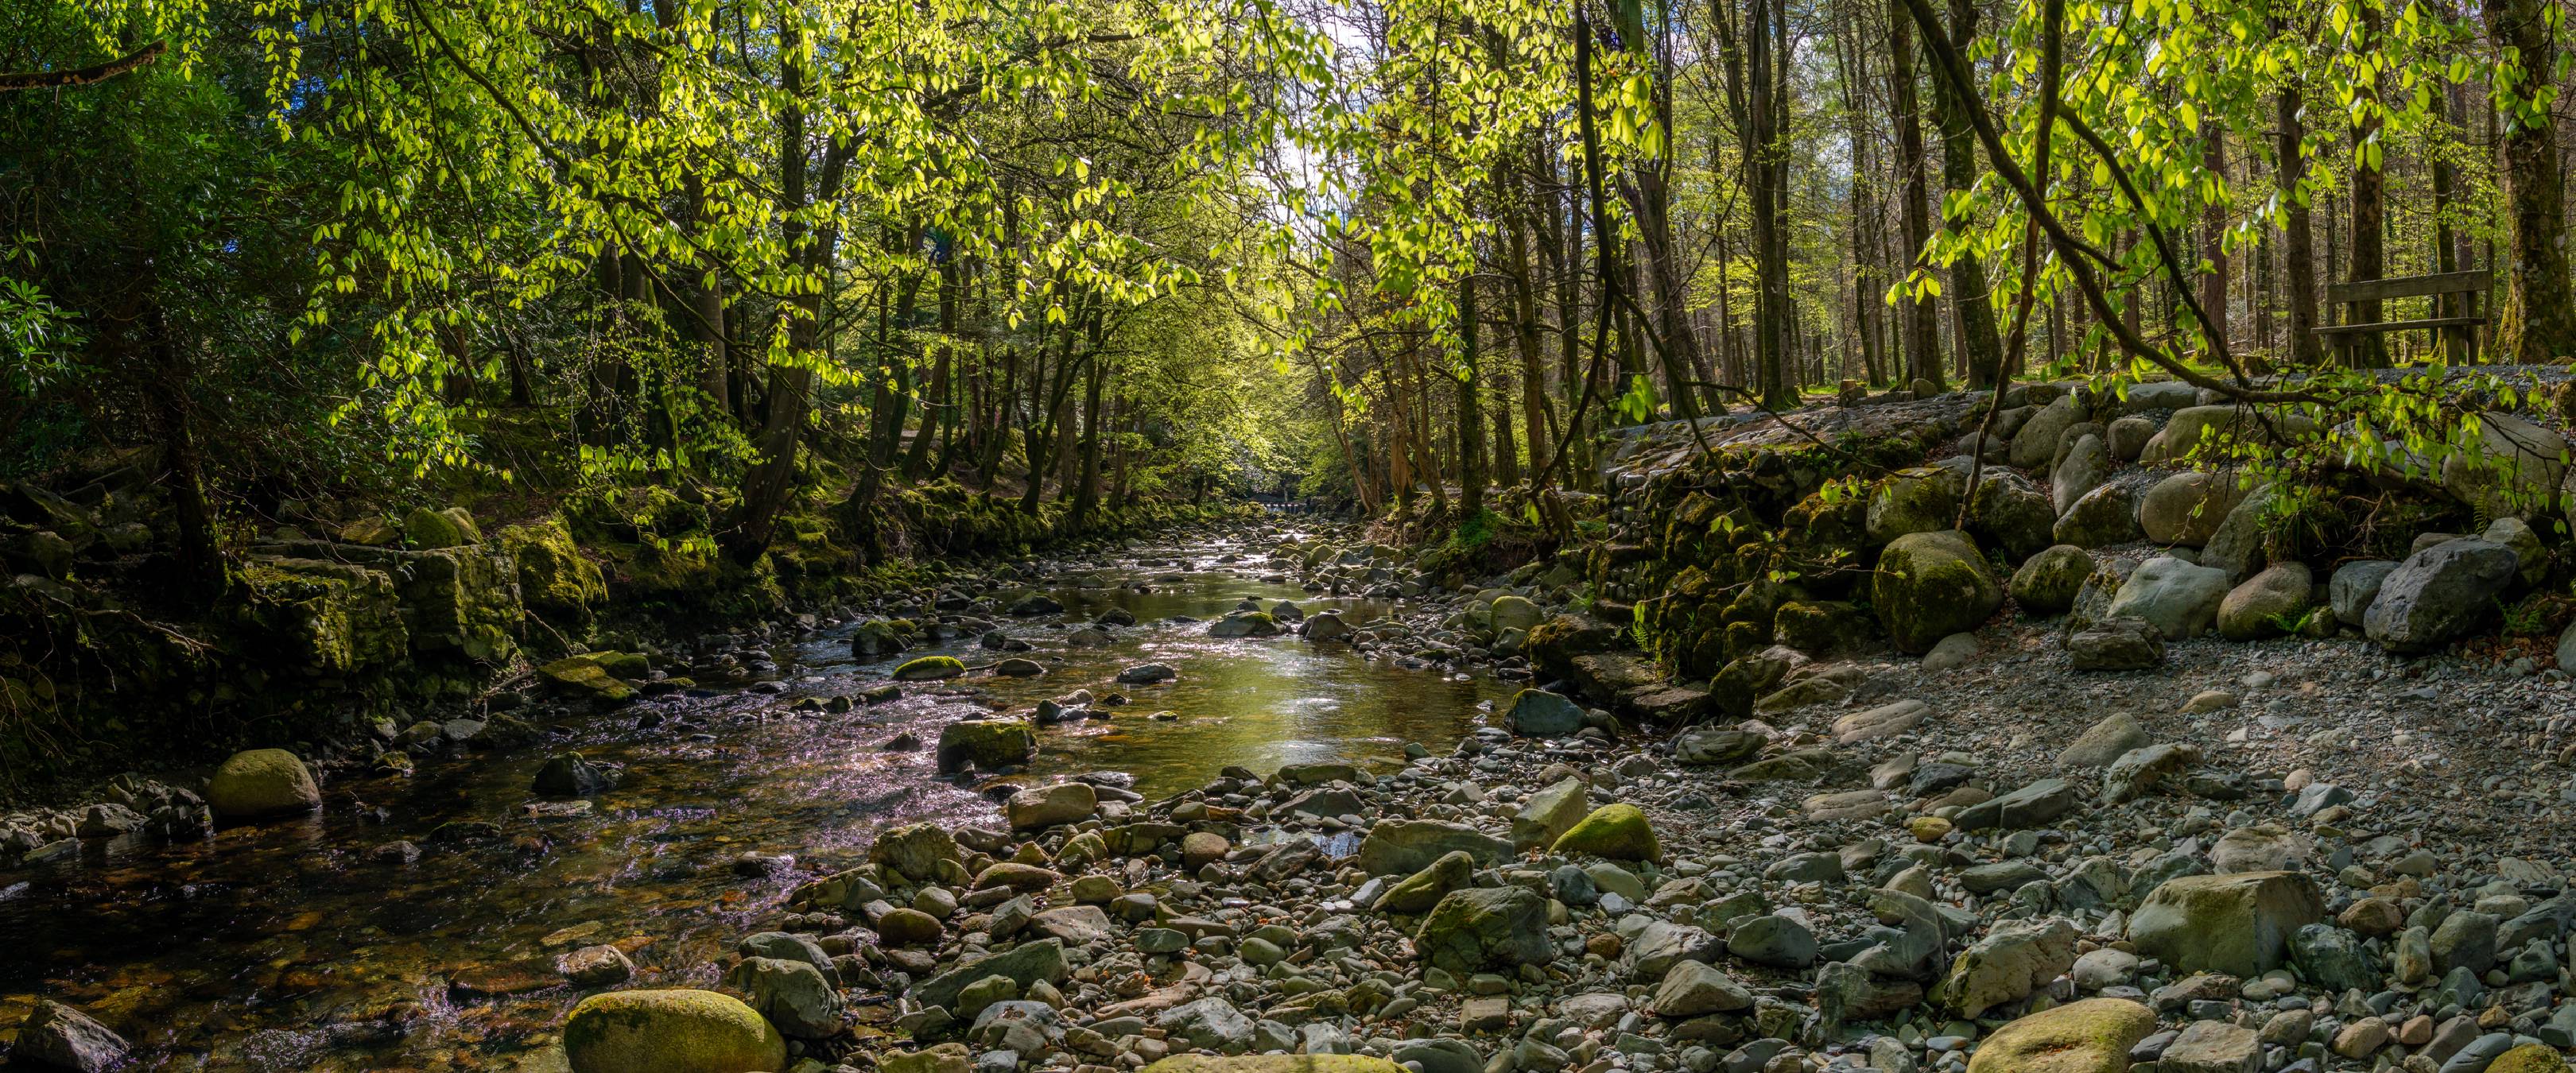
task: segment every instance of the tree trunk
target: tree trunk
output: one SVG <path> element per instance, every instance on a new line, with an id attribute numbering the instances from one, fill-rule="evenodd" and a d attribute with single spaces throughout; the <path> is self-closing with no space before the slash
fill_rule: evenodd
<path id="1" fill-rule="evenodd" d="M 2384 236 L 2384 173 L 2378 147 L 2382 121 L 2376 109 L 2382 94 L 2382 77 L 2374 66 L 2368 79 L 2356 89 L 2369 107 L 2350 130 L 2357 161 L 2351 180 L 2350 280 L 2377 280 L 2385 277 Z M 2385 368 L 2390 363 L 2384 334 L 2358 334 L 2349 337 L 2343 353 L 2352 367 Z M 2374 49 L 2382 47 L 2380 9 L 2365 3 L 2359 6 L 2363 47 Z M 2353 323 L 2377 323 L 2384 320 L 2382 302 L 2372 300 L 2351 304 Z"/>
<path id="2" fill-rule="evenodd" d="M 2563 176 L 2559 166 L 2554 125 L 2546 114 L 2526 122 L 2519 109 L 2500 139 L 2500 187 L 2507 204 L 2503 260 L 2497 264 L 2505 287 L 2494 321 L 2494 352 L 2507 361 L 2540 364 L 2576 351 L 2576 305 L 2571 301 L 2563 206 Z M 2515 84 L 2523 97 L 2552 78 L 2552 60 L 2557 54 L 2547 0 L 2486 0 L 2483 17 L 2497 46 L 2516 49 L 2522 58 Z"/>
<path id="3" fill-rule="evenodd" d="M 1915 49 L 1909 15 L 1894 11 L 1889 19 L 1891 107 L 1903 178 L 1900 217 L 1908 259 L 1918 271 L 1929 267 L 1923 255 L 1932 235 L 1929 219 L 1928 152 L 1921 128 L 1914 59 Z M 1909 380 L 1927 380 L 1936 391 L 1945 391 L 1947 381 L 1939 347 L 1939 315 L 1934 299 L 1927 297 L 1900 302 L 1904 352 Z"/>
<path id="4" fill-rule="evenodd" d="M 2210 342 L 2212 353 L 2226 349 L 2229 338 L 2228 324 L 2230 263 L 2223 241 L 2227 227 L 2226 205 L 2214 202 L 2204 207 L 2202 226 L 2203 230 L 2202 257 L 2211 267 L 2201 278 L 2201 304 L 2208 315 L 2214 337 Z M 2213 124 L 2204 142 L 2204 167 L 2224 185 L 2227 172 L 2227 160 L 2224 127 Z"/>
<path id="5" fill-rule="evenodd" d="M 1963 252 L 1951 264 L 1948 290 L 1967 383 L 1971 389 L 1997 385 L 2002 374 L 2002 347 L 1990 290 L 1979 258 Z M 1945 79 L 1935 79 L 1935 100 L 1943 144 L 1943 178 L 1945 191 L 1963 192 L 1974 186 L 1980 174 L 1975 159 L 1969 106 Z M 1977 12 L 1970 0 L 1950 0 L 1950 42 L 1960 55 L 1970 55 L 1976 35 Z"/>
<path id="6" fill-rule="evenodd" d="M 2293 81 L 2279 91 L 2276 107 L 2276 142 L 2277 184 L 2283 206 L 2282 273 L 2287 303 L 2285 333 L 2291 367 L 2310 370 L 2322 362 L 2321 345 L 2315 330 L 2319 326 L 2311 215 L 2306 195 L 2301 186 L 2307 168 L 2303 153 L 2304 133 L 2300 87 Z"/>

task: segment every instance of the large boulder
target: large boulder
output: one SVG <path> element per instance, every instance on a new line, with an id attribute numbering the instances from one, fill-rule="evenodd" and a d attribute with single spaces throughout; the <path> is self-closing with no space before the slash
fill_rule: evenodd
<path id="1" fill-rule="evenodd" d="M 941 680 L 965 674 L 966 668 L 962 661 L 950 656 L 940 655 L 927 655 L 905 662 L 891 672 L 892 679 L 899 682 L 911 682 Z"/>
<path id="2" fill-rule="evenodd" d="M 1979 1043 L 1968 1065 L 1968 1073 L 2124 1073 L 2131 1068 L 2130 1050 L 2156 1028 L 2155 1011 L 2138 1002 L 2117 998 L 2095 998 L 2058 1006 L 2013 1020 Z"/>
<path id="3" fill-rule="evenodd" d="M 1571 700 L 1559 694 L 1539 689 L 1522 689 L 1515 697 L 1505 716 L 1506 725 L 1515 733 L 1526 736 L 1549 738 L 1569 736 L 1581 730 L 1585 722 L 1584 709 Z"/>
<path id="4" fill-rule="evenodd" d="M 997 976 L 1014 981 L 1023 994 L 1037 982 L 1060 983 L 1066 979 L 1070 970 L 1062 940 L 1050 938 L 1034 942 L 1025 942 L 1007 951 L 966 962 L 917 985 L 912 994 L 925 1006 L 955 1007 L 960 993 L 970 984 Z"/>
<path id="5" fill-rule="evenodd" d="M 2274 565 L 2230 591 L 2220 605 L 2216 623 L 2221 635 L 2232 641 L 2247 641 L 2289 633 L 2303 624 L 2300 617 L 2309 609 L 2313 585 L 2311 573 L 2304 564 L 2293 562 Z"/>
<path id="6" fill-rule="evenodd" d="M 1279 635 L 1281 631 L 1276 619 L 1268 613 L 1259 611 L 1233 611 L 1209 623 L 1207 631 L 1210 636 L 1221 638 L 1271 637 Z"/>
<path id="7" fill-rule="evenodd" d="M 935 755 L 937 767 L 943 773 L 958 771 L 970 766 L 987 771 L 1024 764 L 1036 754 L 1036 741 L 1030 725 L 1022 719 L 959 720 L 942 728 Z"/>
<path id="8" fill-rule="evenodd" d="M 944 827 L 930 823 L 915 823 L 883 830 L 867 852 L 869 862 L 920 883 L 943 882 L 952 874 L 963 875 L 964 856 L 952 833 Z"/>
<path id="9" fill-rule="evenodd" d="M 2150 624 L 2165 640 L 2182 640 L 2196 636 L 2212 627 L 2230 587 L 2224 570 L 2198 566 L 2175 557 L 2159 556 L 2140 564 L 2118 590 L 2107 611 L 2106 618 L 2133 618 Z"/>
<path id="10" fill-rule="evenodd" d="M 2356 624 L 2362 622 L 2368 609 L 2376 599 L 2386 579 L 2401 564 L 2388 560 L 2359 560 L 2340 565 L 2329 580 L 2329 603 L 2339 623 Z"/>
<path id="11" fill-rule="evenodd" d="M 1963 1017 L 1974 1018 L 1993 1007 L 2020 1000 L 2070 968 L 2075 958 L 2074 946 L 2081 930 L 2065 919 L 2053 918 L 2043 921 L 1999 924 L 1987 936 L 1960 953 L 1938 991 L 1942 1002 Z"/>
<path id="12" fill-rule="evenodd" d="M 1016 831 L 1033 831 L 1064 824 L 1074 823 L 1090 817 L 1098 808 L 1097 791 L 1090 785 L 1080 782 L 1065 782 L 1018 791 L 1005 802 L 1005 815 L 1010 827 Z"/>
<path id="13" fill-rule="evenodd" d="M 1513 818 L 1512 839 L 1516 849 L 1542 848 L 1553 844 L 1587 815 L 1590 807 L 1587 784 L 1580 778 L 1570 776 L 1529 795 Z"/>
<path id="14" fill-rule="evenodd" d="M 2247 494 L 2230 474 L 2195 471 L 2175 474 L 2156 483 L 2139 502 L 2139 523 L 2148 541 L 2159 544 L 2198 547 L 2207 543 Z"/>
<path id="15" fill-rule="evenodd" d="M 2397 569 L 2386 576 L 2362 620 L 2367 636 L 2393 653 L 2415 653 L 2434 649 L 2466 634 L 2496 613 L 2496 599 L 2517 576 L 2521 561 L 2514 550 L 2476 537 L 2445 541 L 2409 556 Z"/>
<path id="16" fill-rule="evenodd" d="M 2561 434 L 2513 415 L 2490 411 L 2479 414 L 2474 427 L 2463 421 L 2457 449 L 2444 458 L 2441 475 L 2444 490 L 2483 516 L 2529 518 L 2545 514 L 2554 507 L 2569 473 L 2569 443 Z"/>
<path id="17" fill-rule="evenodd" d="M 753 956 L 738 961 L 724 976 L 725 986 L 746 996 L 751 1007 L 784 1034 L 803 1039 L 822 1039 L 840 1033 L 845 1006 L 841 996 L 815 965 L 803 960 Z"/>
<path id="18" fill-rule="evenodd" d="M 2302 413 L 2276 411 L 2258 415 L 2251 410 L 2227 403 L 2185 407 L 2175 412 L 2161 431 L 2147 442 L 2138 459 L 2145 465 L 2163 465 L 2183 462 L 2197 449 L 2207 447 L 2212 454 L 2225 453 L 2224 439 L 2275 440 L 2275 431 L 2286 437 L 2301 437 L 2314 432 L 2315 422 Z"/>
<path id="19" fill-rule="evenodd" d="M 1381 912 L 1407 914 L 1421 914 L 1433 908 L 1451 892 L 1471 885 L 1476 862 L 1467 852 L 1459 851 L 1444 855 L 1428 867 L 1388 887 L 1371 907 Z"/>
<path id="20" fill-rule="evenodd" d="M 1490 867 L 1512 856 L 1512 846 L 1508 841 L 1488 835 L 1466 825 L 1433 820 L 1385 820 L 1373 825 L 1359 847 L 1356 864 L 1370 875 L 1407 875 L 1422 870 L 1447 853 L 1465 851 L 1482 867 Z"/>
<path id="21" fill-rule="evenodd" d="M 1424 918 L 1414 938 L 1415 954 L 1426 964 L 1463 975 L 1491 969 L 1509 969 L 1523 964 L 1544 965 L 1555 957 L 1554 944 L 1548 939 L 1546 899 L 1524 887 L 1458 889 L 1444 896 Z"/>
<path id="22" fill-rule="evenodd" d="M 2016 467 L 2031 469 L 2047 465 L 2054 456 L 2062 433 L 2085 419 L 2086 410 L 2074 392 L 2060 396 L 2033 414 L 2011 438 L 2009 461 Z"/>
<path id="23" fill-rule="evenodd" d="M 2094 559 L 2084 549 L 2068 544 L 2057 544 L 2032 556 L 2012 575 L 2011 590 L 2012 598 L 2027 612 L 2044 615 L 2062 613 L 2072 606 L 2076 596 L 2094 569 Z"/>
<path id="24" fill-rule="evenodd" d="M 1536 603 L 1524 597 L 1516 595 L 1505 595 L 1495 599 L 1490 606 L 1490 616 L 1493 629 L 1498 633 L 1517 629 L 1525 632 L 1542 621 L 1544 612 Z"/>
<path id="25" fill-rule="evenodd" d="M 122 1037 L 77 1009 L 55 1001 L 39 999 L 33 1013 L 20 1025 L 14 1046 L 8 1051 L 12 1068 L 22 1064 L 38 1068 L 66 1070 L 76 1073 L 105 1073 L 124 1064 L 130 1046 Z"/>
<path id="26" fill-rule="evenodd" d="M 221 763 L 209 782 L 205 798 L 216 816 L 245 819 L 312 812 L 321 807 L 322 799 L 317 783 L 301 759 L 285 749 L 267 748 L 238 752 Z"/>
<path id="27" fill-rule="evenodd" d="M 1912 533 L 1893 540 L 1881 553 L 1872 580 L 1872 599 L 1881 621 L 1899 648 L 1910 653 L 1925 653 L 1944 636 L 1972 629 L 1990 617 L 2001 605 L 2003 592 L 1973 540 L 1957 530 Z"/>
<path id="28" fill-rule="evenodd" d="M 1877 482 L 1870 494 L 1865 514 L 1864 531 L 1870 543 L 1882 544 L 1910 534 L 1943 530 L 1955 524 L 1965 486 L 1965 475 L 1957 467 L 1934 465 L 1901 469 Z"/>
<path id="29" fill-rule="evenodd" d="M 1970 531 L 1981 543 L 2001 549 L 2008 561 L 2019 561 L 2050 545 L 2057 512 L 2051 505 L 2048 492 L 2017 472 L 1991 467 L 1979 475 L 1970 510 Z"/>
<path id="30" fill-rule="evenodd" d="M 2102 485 L 2109 475 L 2112 465 L 2110 452 L 2101 437 L 2088 434 L 2078 438 L 2051 473 L 2051 500 L 2061 518 L 2080 499 Z"/>
<path id="31" fill-rule="evenodd" d="M 572 1073 L 754 1073 L 786 1069 L 786 1040 L 764 1017 L 740 1000 L 718 992 L 692 989 L 614 991 L 590 996 L 574 1007 L 564 1023 L 563 1043 Z"/>
<path id="32" fill-rule="evenodd" d="M 2124 480 L 2101 485 L 2083 494 L 2064 510 L 2052 527 L 2052 537 L 2055 542 L 2090 549 L 2138 541 L 2144 537 L 2138 522 L 2137 494 L 2133 486 Z"/>
<path id="33" fill-rule="evenodd" d="M 2322 921 L 2325 908 L 2312 882 L 2300 872 L 2271 871 L 2181 877 L 2167 880 L 2152 891 L 2130 920 L 2126 934 L 2141 954 L 2158 958 L 2177 973 L 2215 972 L 2249 979 L 2282 965 L 2291 936 L 2302 927 Z"/>

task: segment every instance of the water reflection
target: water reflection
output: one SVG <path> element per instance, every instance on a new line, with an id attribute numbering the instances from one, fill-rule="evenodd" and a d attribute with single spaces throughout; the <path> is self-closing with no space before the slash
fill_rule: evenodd
<path id="1" fill-rule="evenodd" d="M 327 812 L 310 820 L 225 830 L 186 845 L 92 843 L 80 857 L 0 879 L 0 1033 L 11 1032 L 40 995 L 78 1004 L 137 1044 L 143 1069 L 504 1069 L 579 996 L 548 972 L 554 954 L 588 942 L 620 944 L 649 984 L 712 983 L 718 958 L 801 878 L 736 876 L 731 864 L 744 853 L 795 853 L 805 873 L 855 865 L 878 829 L 901 821 L 990 822 L 996 809 L 971 786 L 934 777 L 929 752 L 881 748 L 905 730 L 931 742 L 945 722 L 984 706 L 1016 712 L 1077 688 L 1132 696 L 1112 717 L 1046 728 L 1028 779 L 1108 767 L 1135 773 L 1139 792 L 1155 798 L 1200 784 L 1229 763 L 1259 769 L 1328 758 L 1395 763 L 1408 740 L 1445 750 L 1502 689 L 1494 682 L 1405 669 L 1293 638 L 1222 640 L 1174 617 L 1214 618 L 1247 596 L 1372 620 L 1391 608 L 1356 600 L 1319 600 L 1202 562 L 1194 569 L 1135 562 L 1097 576 L 1102 584 L 1055 589 L 1064 615 L 1002 623 L 1050 671 L 1033 680 L 977 676 L 841 715 L 791 710 L 800 697 L 849 695 L 880 682 L 898 659 L 859 664 L 836 633 L 778 653 L 790 676 L 783 691 L 664 698 L 572 724 L 548 747 L 423 763 L 416 778 L 334 781 Z M 527 787 L 548 750 L 567 747 L 627 766 L 628 780 L 581 817 L 529 817 Z M 1107 648 L 1070 647 L 1064 636 L 1114 606 L 1137 616 Z M 1114 686 L 1117 670 L 1147 660 L 1174 664 L 1183 677 L 1160 686 Z M 980 664 L 998 657 L 967 638 L 926 649 Z M 387 863 L 379 848 L 403 840 L 421 847 L 415 864 Z M 451 821 L 493 824 L 481 838 Z"/>

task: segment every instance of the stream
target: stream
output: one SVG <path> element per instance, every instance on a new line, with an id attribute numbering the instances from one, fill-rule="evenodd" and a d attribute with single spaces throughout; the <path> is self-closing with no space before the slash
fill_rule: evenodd
<path id="1" fill-rule="evenodd" d="M 1248 597 L 1338 611 L 1355 625 L 1399 611 L 1398 604 L 1314 596 L 1266 576 L 1262 545 L 1220 540 L 1153 546 L 1058 565 L 1050 587 L 1064 614 L 1004 621 L 1049 673 L 1031 679 L 971 678 L 906 687 L 902 700 L 835 713 L 793 708 L 801 698 L 856 695 L 912 656 L 944 653 L 978 665 L 999 657 L 967 637 L 868 663 L 852 659 L 845 625 L 772 650 L 776 673 L 673 694 L 558 724 L 545 743 L 422 761 L 412 777 L 333 778 L 324 810 L 311 818 L 228 828 L 179 844 L 131 838 L 85 844 L 82 856 L 0 876 L 0 1025 L 13 1030 L 41 997 L 72 1003 L 126 1036 L 145 1070 L 538 1070 L 537 1045 L 583 993 L 555 974 L 553 957 L 581 945 L 616 943 L 638 966 L 630 986 L 713 985 L 727 953 L 805 880 L 861 863 L 876 831 L 914 821 L 1000 826 L 990 788 L 1104 769 L 1127 773 L 1149 801 L 1201 785 L 1229 764 L 1264 772 L 1286 763 L 1331 759 L 1397 764 L 1408 741 L 1445 752 L 1507 691 L 1494 679 L 1420 670 L 1297 639 L 1213 639 L 1203 624 Z M 1133 697 L 1112 717 L 1039 728 L 1040 755 L 1027 770 L 1000 780 L 938 777 L 930 751 L 883 747 L 907 729 L 929 744 L 944 724 L 988 706 L 1023 715 L 1039 700 L 1085 688 Z M 623 784 L 581 808 L 532 809 L 531 778 L 550 753 L 568 749 L 626 766 Z M 1108 648 L 1068 647 L 1061 638 L 1114 606 L 1137 617 Z M 1149 660 L 1178 667 L 1181 678 L 1159 686 L 1113 686 L 1119 669 Z M 736 864 L 748 855 L 794 855 L 794 868 L 769 875 Z M 497 826 L 497 837 L 450 838 L 475 820 Z M 401 861 L 396 842 L 416 844 L 417 860 Z"/>

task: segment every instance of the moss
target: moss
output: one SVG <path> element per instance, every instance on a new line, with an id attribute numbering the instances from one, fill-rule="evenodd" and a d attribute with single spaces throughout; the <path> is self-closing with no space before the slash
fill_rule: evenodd
<path id="1" fill-rule="evenodd" d="M 482 542 L 482 537 L 472 516 L 462 508 L 452 507 L 440 510 L 418 507 L 406 514 L 402 528 L 407 543 L 416 550 L 432 550 L 458 547 Z"/>
<path id="2" fill-rule="evenodd" d="M 892 677 L 898 681 L 922 681 L 952 678 L 963 674 L 966 669 L 963 663 L 954 657 L 933 655 L 921 657 L 906 662 L 892 671 Z"/>
<path id="3" fill-rule="evenodd" d="M 2545 1044 L 2531 1043 L 2512 1048 L 2494 1060 L 2487 1068 L 2487 1073 L 2567 1073 L 2569 1067 L 2563 1058 Z"/>
<path id="4" fill-rule="evenodd" d="M 590 996 L 574 1007 L 564 1023 L 563 1040 L 571 1068 L 577 1073 L 748 1073 L 785 1068 L 785 1039 L 763 1017 L 739 1000 L 717 992 L 691 989 L 617 991 Z"/>
<path id="5" fill-rule="evenodd" d="M 1614 860 L 1639 861 L 1661 861 L 1663 855 L 1658 838 L 1642 811 L 1630 804 L 1614 803 L 1595 810 L 1556 840 L 1552 853 L 1585 853 Z"/>
<path id="6" fill-rule="evenodd" d="M 2128 1051 L 2156 1027 L 2155 1013 L 2142 1004 L 2124 999 L 2095 998 L 2056 1007 L 2015 1020 L 2000 1029 L 1978 1046 L 1969 1064 L 1969 1073 L 2120 1073 L 2130 1067 Z"/>
<path id="7" fill-rule="evenodd" d="M 561 625 L 577 627 L 589 625 L 597 609 L 608 603 L 609 595 L 601 568 L 577 549 L 569 528 L 559 516 L 549 516 L 539 521 L 505 528 L 499 534 L 499 544 L 514 557 L 523 605 Z"/>

